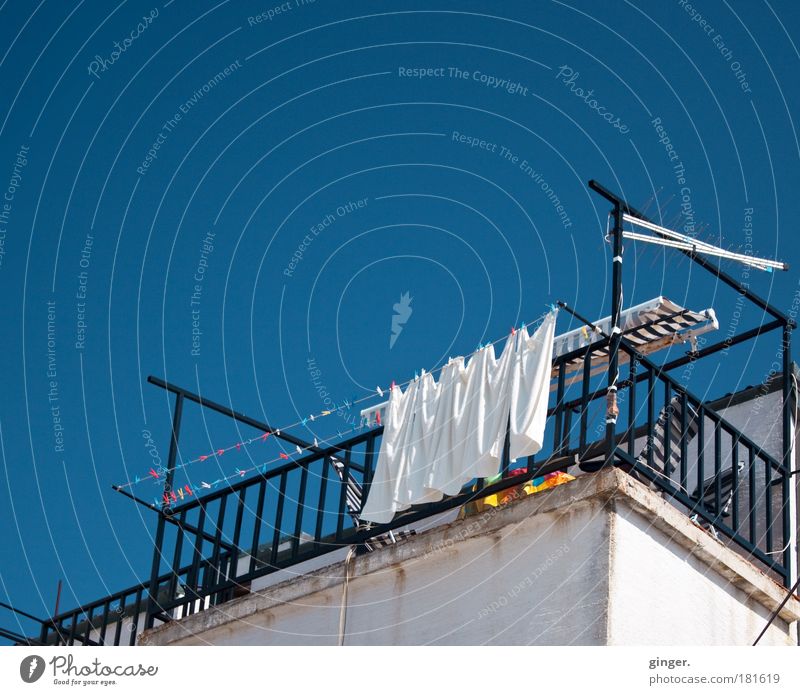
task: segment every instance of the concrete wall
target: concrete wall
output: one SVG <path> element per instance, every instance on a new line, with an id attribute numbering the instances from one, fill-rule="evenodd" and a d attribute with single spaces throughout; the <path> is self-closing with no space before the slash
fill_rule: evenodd
<path id="1" fill-rule="evenodd" d="M 609 628 L 609 643 L 619 645 L 750 645 L 761 630 L 770 615 L 772 603 L 751 598 L 747 581 L 736 581 L 736 574 L 726 577 L 723 573 L 724 563 L 710 562 L 697 556 L 667 530 L 654 526 L 649 519 L 626 505 L 619 505 L 614 521 Z M 785 620 L 779 619 L 779 623 L 762 640 L 764 644 L 796 644 Z M 753 583 L 770 585 L 771 580 L 763 577 Z"/>
<path id="2" fill-rule="evenodd" d="M 783 589 L 737 554 L 719 543 L 648 489 L 617 470 L 607 470 L 471 518 L 435 527 L 401 544 L 354 559 L 348 589 L 345 644 L 531 644 L 542 645 L 665 644 L 750 644 L 784 595 Z M 337 643 L 343 594 L 344 562 L 337 563 L 150 631 L 140 638 L 140 644 L 300 645 Z M 794 644 L 788 625 L 800 617 L 800 602 L 792 598 L 762 642 L 766 644 Z"/>

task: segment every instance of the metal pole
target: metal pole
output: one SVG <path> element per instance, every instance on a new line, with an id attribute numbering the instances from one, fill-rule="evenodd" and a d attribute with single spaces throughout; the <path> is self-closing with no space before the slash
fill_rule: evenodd
<path id="1" fill-rule="evenodd" d="M 182 393 L 178 393 L 176 397 L 167 466 L 164 487 L 164 498 L 162 506 L 162 511 L 168 514 L 169 501 L 174 482 L 175 466 L 178 450 L 178 441 L 181 421 L 184 396 Z"/>
<path id="2" fill-rule="evenodd" d="M 178 442 L 184 397 L 183 393 L 177 393 L 176 397 L 168 458 L 164 486 L 164 498 L 158 519 L 149 588 L 149 595 L 145 623 L 145 629 L 153 628 L 155 615 L 161 610 L 157 602 L 159 570 L 162 554 L 162 549 L 165 532 L 165 517 L 171 513 L 169 501 L 173 483 L 178 449 Z"/>
<path id="3" fill-rule="evenodd" d="M 162 553 L 165 525 L 165 516 L 159 513 L 151 572 L 149 587 L 148 603 L 145 621 L 145 629 L 151 629 L 154 625 L 154 620 L 156 613 L 161 612 L 157 602 L 159 570 Z M 134 621 L 137 616 L 133 616 Z"/>
<path id="4" fill-rule="evenodd" d="M 174 513 L 165 517 L 165 521 L 196 535 L 202 535 L 204 539 L 212 542 L 216 539 L 206 532 L 201 532 L 196 526 L 180 521 L 175 518 L 175 513 L 182 511 L 182 507 L 177 510 L 170 510 Z M 135 496 L 118 486 L 112 485 L 112 489 L 120 493 L 152 511 L 161 514 L 161 511 L 158 506 L 147 502 Z M 223 541 L 221 546 L 228 550 L 234 550 L 233 546 Z"/>
<path id="5" fill-rule="evenodd" d="M 5 608 L 25 617 L 40 623 L 41 624 L 49 622 L 44 620 L 4 602 L 0 601 L 0 607 Z"/>
<path id="6" fill-rule="evenodd" d="M 797 574 L 794 561 L 797 551 L 797 512 L 795 487 L 792 483 L 790 472 L 794 469 L 794 443 L 795 425 L 794 421 L 795 401 L 793 370 L 791 355 L 791 327 L 787 324 L 783 327 L 782 344 L 782 361 L 783 375 L 782 394 L 783 398 L 782 417 L 783 462 L 782 483 L 782 505 L 788 505 L 788 509 L 783 509 L 783 539 L 786 546 L 783 561 L 786 572 L 786 586 L 792 585 Z"/>
<path id="7" fill-rule="evenodd" d="M 55 607 L 53 615 L 55 616 L 59 614 L 60 599 L 62 591 L 62 580 L 59 578 L 57 586 L 57 593 L 55 603 Z"/>
<path id="8" fill-rule="evenodd" d="M 606 465 L 613 465 L 616 447 L 615 442 L 615 432 L 618 413 L 617 398 L 617 386 L 619 362 L 618 354 L 621 335 L 620 318 L 622 307 L 622 240 L 623 208 L 617 201 L 613 208 L 614 224 L 613 228 L 612 289 L 611 338 L 609 348 L 608 387 L 606 417 L 606 446 L 607 452 Z"/>
<path id="9" fill-rule="evenodd" d="M 206 398 L 158 378 L 150 375 L 147 380 L 152 384 L 169 391 L 183 396 L 189 400 L 254 428 L 271 434 L 283 440 L 315 453 L 319 453 L 323 450 L 300 438 L 288 433 L 281 432 L 267 423 L 252 418 Z"/>

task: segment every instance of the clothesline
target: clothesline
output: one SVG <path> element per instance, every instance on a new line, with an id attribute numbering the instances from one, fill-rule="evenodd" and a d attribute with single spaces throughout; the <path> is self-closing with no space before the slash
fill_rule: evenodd
<path id="1" fill-rule="evenodd" d="M 345 399 L 343 404 L 311 414 L 297 421 L 279 428 L 275 428 L 271 431 L 279 436 L 282 432 L 291 430 L 343 410 L 348 410 L 357 404 L 364 402 L 376 397 L 384 397 L 384 391 L 390 391 L 394 387 L 406 387 L 420 376 L 415 372 L 414 376 L 406 381 L 398 384 L 394 381 L 386 388 L 376 387 L 376 391 L 359 398 Z M 266 441 L 271 433 L 267 432 L 260 435 L 217 449 L 174 466 L 175 471 L 185 469 L 194 464 L 206 461 L 211 458 L 218 458 L 231 451 L 242 449 L 260 441 Z M 320 441 L 329 446 L 342 436 L 361 429 L 368 424 L 362 416 L 361 424 L 344 431 L 337 430 L 336 438 L 332 437 L 319 439 L 315 437 L 313 443 L 308 447 L 295 446 L 295 452 L 299 455 L 319 446 Z M 122 489 L 129 488 L 142 483 L 163 480 L 164 476 L 161 471 L 151 468 L 149 472 L 117 486 Z M 547 312 L 530 322 L 520 324 L 519 329 L 535 327 L 557 308 L 554 304 L 549 304 Z M 271 463 L 292 458 L 287 453 L 280 452 L 279 457 L 253 467 L 245 469 L 244 473 L 258 470 Z M 474 352 L 466 354 L 465 359 L 473 357 L 481 350 L 505 340 L 509 336 L 503 336 L 495 340 L 479 345 Z M 433 374 L 441 371 L 446 365 L 442 365 L 428 373 Z M 228 478 L 240 477 L 243 472 L 237 468 L 237 472 Z M 518 328 L 511 327 L 511 336 Z"/>
<path id="2" fill-rule="evenodd" d="M 497 473 L 501 462 L 504 440 L 508 434 L 508 455 L 511 460 L 536 454 L 542 447 L 547 414 L 551 365 L 557 310 L 547 313 L 541 326 L 530 336 L 524 327 L 518 332 L 513 329 L 499 357 L 492 350 L 479 350 L 467 364 L 463 357 L 450 360 L 444 367 L 437 384 L 430 372 L 416 378 L 405 391 L 394 387 L 390 393 L 384 430 L 376 468 L 360 518 L 366 522 L 387 523 L 398 513 L 414 505 L 437 501 L 446 495 L 455 495 L 470 479 L 491 477 Z"/>
<path id="3" fill-rule="evenodd" d="M 510 335 L 514 335 L 517 330 L 536 327 L 539 324 L 549 315 L 559 309 L 555 304 L 548 304 L 548 311 L 543 314 L 533 321 L 526 323 L 524 322 L 520 324 L 519 328 L 511 327 Z M 473 357 L 481 350 L 491 346 L 493 347 L 502 341 L 507 339 L 509 335 L 505 335 L 495 340 L 483 344 L 479 344 L 475 351 L 464 356 L 465 359 Z M 386 401 L 369 408 L 362 410 L 362 416 L 367 417 L 377 410 L 382 409 L 387 405 Z M 392 383 L 392 386 L 396 386 L 403 387 L 408 385 L 420 375 L 416 371 L 414 377 L 405 382 L 398 384 Z M 376 393 L 372 394 L 361 400 L 367 400 L 377 395 L 383 397 L 383 389 L 378 388 Z M 432 375 L 439 373 L 447 366 L 447 362 L 445 364 L 428 372 Z"/>

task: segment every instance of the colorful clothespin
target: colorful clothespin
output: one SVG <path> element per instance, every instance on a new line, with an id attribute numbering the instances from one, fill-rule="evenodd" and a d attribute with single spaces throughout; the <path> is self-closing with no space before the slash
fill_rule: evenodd
<path id="1" fill-rule="evenodd" d="M 241 444 L 240 442 L 236 444 L 236 449 L 239 450 L 241 449 Z"/>
<path id="2" fill-rule="evenodd" d="M 313 446 L 316 448 L 318 448 L 318 441 L 316 437 L 315 437 L 313 441 Z"/>
<path id="3" fill-rule="evenodd" d="M 236 470 L 236 474 L 240 476 L 238 477 L 244 477 L 246 473 L 246 472 L 237 468 Z"/>
<path id="4" fill-rule="evenodd" d="M 516 332 L 516 330 L 512 325 L 511 330 L 511 336 L 514 336 Z"/>
<path id="5" fill-rule="evenodd" d="M 281 459 L 288 459 L 289 457 L 288 455 L 281 451 L 279 455 Z"/>
<path id="6" fill-rule="evenodd" d="M 331 414 L 331 411 L 329 410 L 323 410 L 321 413 L 322 416 L 327 416 Z"/>
<path id="7" fill-rule="evenodd" d="M 315 420 L 315 416 L 312 414 L 309 416 L 311 421 L 313 422 Z"/>
<path id="8" fill-rule="evenodd" d="M 171 491 L 170 494 L 172 501 L 177 501 L 177 497 L 174 491 Z"/>
<path id="9" fill-rule="evenodd" d="M 151 476 L 157 480 L 159 479 L 159 474 L 152 468 L 150 468 L 149 473 Z"/>
<path id="10" fill-rule="evenodd" d="M 281 433 L 280 429 L 276 429 L 275 432 L 278 437 L 279 435 L 280 437 Z"/>
<path id="11" fill-rule="evenodd" d="M 218 449 L 216 453 L 218 456 L 222 456 L 225 452 L 225 450 L 223 449 Z"/>
<path id="12" fill-rule="evenodd" d="M 204 481 L 201 481 L 201 487 L 205 489 L 210 489 L 211 487 L 212 486 L 208 483 Z"/>
<path id="13" fill-rule="evenodd" d="M 182 489 L 178 487 L 177 491 L 180 498 L 182 501 L 184 498 L 184 493 Z"/>
<path id="14" fill-rule="evenodd" d="M 589 333 L 587 328 L 585 325 L 581 327 L 581 333 L 583 338 L 588 342 L 590 339 Z"/>
<path id="15" fill-rule="evenodd" d="M 377 388 L 376 386 L 376 391 L 379 396 L 379 397 L 383 397 L 384 394 L 383 391 L 379 385 Z"/>
<path id="16" fill-rule="evenodd" d="M 375 411 L 376 422 L 379 427 L 381 424 L 381 417 L 379 409 L 378 411 Z"/>
<path id="17" fill-rule="evenodd" d="M 270 433 L 269 432 L 265 432 L 261 437 L 262 441 L 266 441 Z"/>
<path id="18" fill-rule="evenodd" d="M 135 476 L 135 484 L 138 484 L 140 482 L 140 478 L 137 474 L 137 476 Z"/>
<path id="19" fill-rule="evenodd" d="M 206 455 L 202 455 L 199 457 L 199 461 L 201 462 L 204 461 L 209 457 Z"/>
<path id="20" fill-rule="evenodd" d="M 192 496 L 193 494 L 193 492 L 188 484 L 184 486 L 186 491 L 187 495 Z"/>
<path id="21" fill-rule="evenodd" d="M 304 417 L 301 422 L 302 422 L 302 426 L 305 426 L 307 422 L 307 418 Z"/>
<path id="22" fill-rule="evenodd" d="M 303 449 L 298 445 L 296 445 L 296 450 L 298 454 L 302 454 L 303 453 Z"/>
<path id="23" fill-rule="evenodd" d="M 165 492 L 163 495 L 163 504 L 168 505 L 169 505 L 170 501 L 169 497 Z"/>

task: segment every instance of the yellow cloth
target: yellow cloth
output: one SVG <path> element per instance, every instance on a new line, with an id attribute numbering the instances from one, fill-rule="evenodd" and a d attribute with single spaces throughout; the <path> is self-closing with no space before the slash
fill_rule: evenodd
<path id="1" fill-rule="evenodd" d="M 462 507 L 459 518 L 479 513 L 490 507 L 496 508 L 528 495 L 540 492 L 574 480 L 575 477 L 565 472 L 557 471 L 541 478 L 535 478 L 525 483 L 514 486 L 495 494 L 488 495 L 481 499 L 468 503 Z M 498 481 L 500 476 L 487 480 L 488 485 Z"/>

